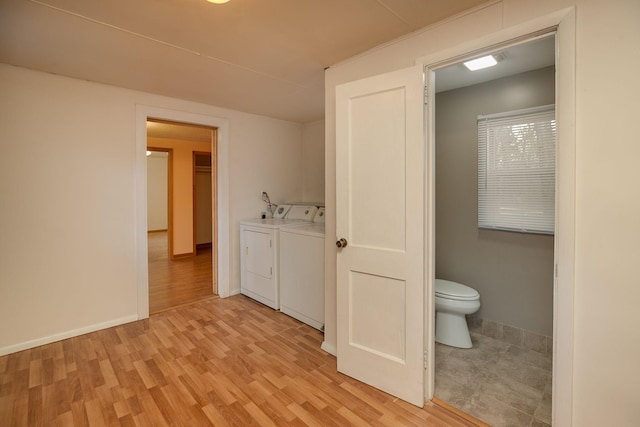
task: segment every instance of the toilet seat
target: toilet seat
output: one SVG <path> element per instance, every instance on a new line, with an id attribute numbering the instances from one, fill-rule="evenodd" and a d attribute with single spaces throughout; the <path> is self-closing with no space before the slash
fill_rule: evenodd
<path id="1" fill-rule="evenodd" d="M 479 299 L 479 293 L 474 289 L 459 283 L 454 282 L 442 279 L 435 279 L 435 295 L 438 297 L 455 300 L 466 301 L 471 301 Z"/>

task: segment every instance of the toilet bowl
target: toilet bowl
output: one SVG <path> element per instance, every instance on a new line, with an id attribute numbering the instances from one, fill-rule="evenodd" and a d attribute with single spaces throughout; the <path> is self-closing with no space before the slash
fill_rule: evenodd
<path id="1" fill-rule="evenodd" d="M 479 294 L 475 289 L 459 283 L 441 279 L 435 279 L 436 342 L 455 347 L 464 348 L 471 348 L 472 344 L 467 325 L 465 315 L 475 313 L 480 307 L 480 298 Z"/>

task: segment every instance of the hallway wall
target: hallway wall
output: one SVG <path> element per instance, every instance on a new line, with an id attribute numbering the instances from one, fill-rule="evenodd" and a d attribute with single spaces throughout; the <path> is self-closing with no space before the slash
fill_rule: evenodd
<path id="1" fill-rule="evenodd" d="M 168 226 L 168 156 L 151 156 L 147 157 L 147 223 L 148 231 L 152 231 L 167 230 Z"/>
<path id="2" fill-rule="evenodd" d="M 137 267 L 136 130 L 136 107 L 140 105 L 227 119 L 229 124 L 229 205 L 223 207 L 228 213 L 229 246 L 219 250 L 228 252 L 228 265 L 219 267 L 229 271 L 230 283 L 219 284 L 229 288 L 231 294 L 239 292 L 239 220 L 257 214 L 262 210 L 261 191 L 277 188 L 278 198 L 297 200 L 302 198 L 301 167 L 279 167 L 286 164 L 301 165 L 301 124 L 110 86 L 0 64 L 0 142 L 3 154 L 0 158 L 0 192 L 3 198 L 0 230 L 0 355 L 106 327 L 138 319 Z"/>
<path id="3" fill-rule="evenodd" d="M 337 85 L 394 70 L 415 66 L 417 59 L 432 55 L 442 55 L 462 47 L 477 46 L 493 34 L 512 28 L 526 29 L 534 19 L 539 23 L 551 16 L 571 16 L 571 23 L 567 29 L 575 38 L 575 48 L 561 54 L 569 68 L 575 66 L 575 79 L 560 82 L 559 89 L 569 94 L 575 93 L 575 104 L 568 109 L 574 116 L 565 118 L 575 125 L 575 150 L 575 196 L 575 225 L 566 234 L 575 256 L 574 266 L 559 266 L 559 273 L 571 278 L 573 289 L 558 289 L 570 302 L 570 309 L 563 313 L 563 325 L 571 324 L 573 335 L 563 342 L 568 351 L 561 355 L 563 362 L 570 358 L 571 365 L 564 364 L 562 372 L 570 377 L 554 385 L 554 391 L 562 390 L 556 409 L 562 416 L 562 425 L 566 425 L 567 415 L 574 426 L 636 426 L 640 398 L 637 392 L 640 375 L 640 341 L 628 339 L 636 335 L 635 306 L 640 297 L 637 267 L 640 251 L 637 238 L 640 234 L 640 198 L 638 194 L 640 146 L 628 127 L 637 121 L 636 102 L 640 95 L 637 71 L 640 66 L 640 27 L 636 19 L 640 14 L 640 3 L 636 0 L 539 0 L 532 2 L 517 0 L 502 0 L 488 3 L 475 10 L 444 21 L 334 65 L 327 70 L 325 83 L 326 127 L 326 235 L 335 235 L 335 90 Z M 325 340 L 329 348 L 336 343 L 335 246 L 328 240 L 325 252 L 326 268 Z M 612 76 L 604 85 L 603 76 Z"/>

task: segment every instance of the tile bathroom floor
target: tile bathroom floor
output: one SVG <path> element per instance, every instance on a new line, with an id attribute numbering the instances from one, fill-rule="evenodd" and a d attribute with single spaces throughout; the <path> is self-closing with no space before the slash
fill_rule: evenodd
<path id="1" fill-rule="evenodd" d="M 435 354 L 435 397 L 495 427 L 507 426 L 512 427 L 524 426 L 543 427 L 551 425 L 552 360 L 550 356 L 520 347 L 476 333 L 472 332 L 473 349 L 460 349 L 436 343 Z"/>

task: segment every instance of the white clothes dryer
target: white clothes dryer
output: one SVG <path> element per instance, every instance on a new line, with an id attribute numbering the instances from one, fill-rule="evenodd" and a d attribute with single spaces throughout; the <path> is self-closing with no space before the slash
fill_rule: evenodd
<path id="1" fill-rule="evenodd" d="M 293 227 L 311 223 L 318 209 L 314 206 L 291 206 L 284 218 L 256 219 L 248 219 L 240 222 L 241 272 L 241 293 L 266 305 L 276 310 L 280 309 L 279 296 L 279 252 L 280 228 L 286 225 Z"/>
<path id="2" fill-rule="evenodd" d="M 283 226 L 280 231 L 280 311 L 317 329 L 324 330 L 324 247 L 325 237 L 324 208 L 320 208 L 316 217 L 316 222 L 308 224 L 295 226 Z"/>

